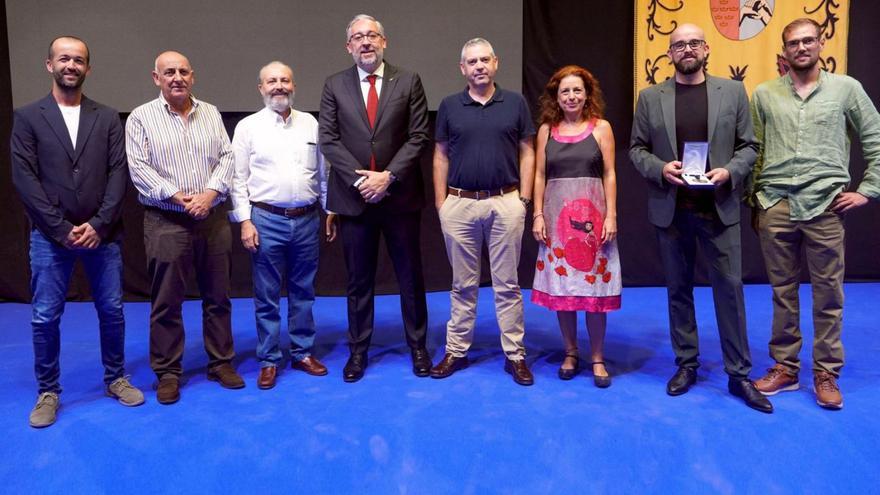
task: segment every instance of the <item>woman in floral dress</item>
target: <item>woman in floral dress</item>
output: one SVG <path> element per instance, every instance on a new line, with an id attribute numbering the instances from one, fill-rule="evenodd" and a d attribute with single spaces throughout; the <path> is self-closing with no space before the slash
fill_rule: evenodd
<path id="1" fill-rule="evenodd" d="M 617 246 L 615 148 L 611 125 L 603 119 L 604 103 L 598 81 L 586 70 L 577 66 L 565 66 L 553 75 L 540 98 L 542 124 L 538 132 L 534 197 L 533 235 L 540 244 L 531 299 L 535 303 L 556 311 L 565 347 L 565 358 L 559 370 L 559 377 L 567 381 L 578 373 L 577 312 L 584 311 L 590 342 L 590 358 L 595 385 L 603 388 L 610 385 L 611 379 L 605 366 L 603 351 L 606 326 L 606 313 L 621 308 L 621 278 Z"/>

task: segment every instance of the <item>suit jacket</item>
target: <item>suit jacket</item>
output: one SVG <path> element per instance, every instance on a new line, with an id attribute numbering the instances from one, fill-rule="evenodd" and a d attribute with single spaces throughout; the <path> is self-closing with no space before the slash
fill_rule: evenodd
<path id="1" fill-rule="evenodd" d="M 320 106 L 319 125 L 320 148 L 330 166 L 328 185 L 327 209 L 340 214 L 355 216 L 363 212 L 367 204 L 353 185 L 360 177 L 353 170 L 370 168 L 371 154 L 375 154 L 376 171 L 389 170 L 398 180 L 389 187 L 389 195 L 376 205 L 389 212 L 417 210 L 424 205 L 424 189 L 419 157 L 429 144 L 427 103 L 419 75 L 390 65 L 386 62 L 375 127 L 370 129 L 356 65 L 331 76 L 325 82 Z"/>
<path id="2" fill-rule="evenodd" d="M 746 181 L 756 160 L 758 144 L 754 136 L 747 95 L 742 82 L 707 76 L 709 164 L 711 168 L 725 167 L 730 173 L 730 181 L 714 191 L 716 209 L 720 220 L 726 225 L 737 224 L 740 219 L 740 206 Z M 669 183 L 663 178 L 662 169 L 667 162 L 678 160 L 675 129 L 675 82 L 673 78 L 662 83 L 645 89 L 640 92 L 633 121 L 630 148 L 630 159 L 640 173 L 649 182 L 648 216 L 651 223 L 659 227 L 668 227 L 672 222 L 675 212 L 677 191 L 678 187 Z"/>
<path id="3" fill-rule="evenodd" d="M 46 97 L 15 111 L 11 140 L 12 178 L 33 226 L 49 238 L 63 245 L 73 226 L 88 222 L 106 242 L 118 239 L 121 231 L 121 211 L 127 185 L 127 165 L 124 147 L 124 134 L 117 111 L 82 96 L 76 147 L 72 142 L 58 105 L 51 94 Z"/>

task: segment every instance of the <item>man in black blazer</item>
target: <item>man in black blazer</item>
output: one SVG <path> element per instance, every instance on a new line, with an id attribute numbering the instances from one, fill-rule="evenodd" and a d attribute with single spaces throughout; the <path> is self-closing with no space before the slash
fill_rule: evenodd
<path id="1" fill-rule="evenodd" d="M 380 233 L 384 236 L 394 267 L 400 289 L 402 316 L 407 343 L 411 349 L 414 374 L 427 377 L 432 364 L 426 349 L 427 311 L 419 245 L 420 211 L 424 203 L 423 185 L 419 162 L 421 154 L 428 145 L 428 118 L 426 98 L 418 75 L 383 62 L 386 39 L 382 25 L 373 17 L 358 14 L 348 25 L 346 47 L 357 65 L 328 77 L 323 90 L 319 118 L 321 150 L 330 164 L 327 206 L 330 213 L 327 222 L 328 236 L 338 215 L 348 275 L 348 310 L 350 357 L 343 371 L 344 381 L 353 382 L 362 378 L 367 364 L 367 352 L 373 331 L 374 309 L 374 286 Z"/>
<path id="2" fill-rule="evenodd" d="M 90 69 L 88 46 L 78 38 L 64 35 L 50 44 L 46 66 L 54 81 L 49 96 L 15 111 L 11 141 L 13 181 L 31 221 L 30 253 L 35 371 L 39 387 L 39 398 L 30 416 L 31 427 L 45 427 L 54 423 L 59 405 L 60 345 L 59 325 L 72 268 L 76 259 L 81 259 L 89 280 L 100 323 L 101 350 L 107 394 L 128 407 L 144 403 L 143 394 L 129 383 L 124 374 L 124 323 L 122 303 L 121 210 L 126 188 L 126 161 L 123 132 L 117 111 L 82 96 L 82 85 Z"/>
<path id="3" fill-rule="evenodd" d="M 670 331 L 677 370 L 667 385 L 667 394 L 674 396 L 684 394 L 695 384 L 699 352 L 693 293 L 696 246 L 698 242 L 707 260 L 729 391 L 755 410 L 770 413 L 773 406 L 757 390 L 749 377 L 751 362 L 747 336 L 741 268 L 740 211 L 744 183 L 756 159 L 757 143 L 754 136 L 746 92 L 741 82 L 708 76 L 704 69 L 709 50 L 702 29 L 692 24 L 683 24 L 671 33 L 668 55 L 675 67 L 675 76 L 663 83 L 647 88 L 640 93 L 633 121 L 629 158 L 649 185 L 648 218 L 655 227 L 667 284 Z M 682 158 L 685 142 L 708 142 L 707 175 L 712 189 L 690 189 L 682 178 Z"/>

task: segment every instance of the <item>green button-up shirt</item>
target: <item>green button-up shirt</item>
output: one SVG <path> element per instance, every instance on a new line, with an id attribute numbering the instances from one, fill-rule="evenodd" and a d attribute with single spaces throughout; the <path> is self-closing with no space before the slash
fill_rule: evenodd
<path id="1" fill-rule="evenodd" d="M 753 123 L 756 137 L 761 144 L 757 161 L 754 168 L 753 199 L 766 210 L 782 199 L 789 199 L 792 220 L 800 221 L 812 219 L 827 209 L 837 195 L 847 187 L 851 179 L 849 174 L 850 130 L 860 138 L 867 167 L 857 191 L 869 199 L 880 199 L 880 116 L 859 82 L 850 77 L 821 71 L 817 87 L 804 99 L 797 94 L 789 75 L 763 83 L 756 88 L 752 101 Z"/>

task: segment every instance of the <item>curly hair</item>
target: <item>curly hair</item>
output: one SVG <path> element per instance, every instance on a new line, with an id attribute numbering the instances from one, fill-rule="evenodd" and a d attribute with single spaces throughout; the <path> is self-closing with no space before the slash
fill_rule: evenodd
<path id="1" fill-rule="evenodd" d="M 540 124 L 556 125 L 563 120 L 564 113 L 557 103 L 558 90 L 561 82 L 565 77 L 572 76 L 578 77 L 583 81 L 586 98 L 582 113 L 583 120 L 587 120 L 604 117 L 605 103 L 601 89 L 597 79 L 587 70 L 577 65 L 568 65 L 560 69 L 551 77 L 539 99 L 540 113 Z"/>

